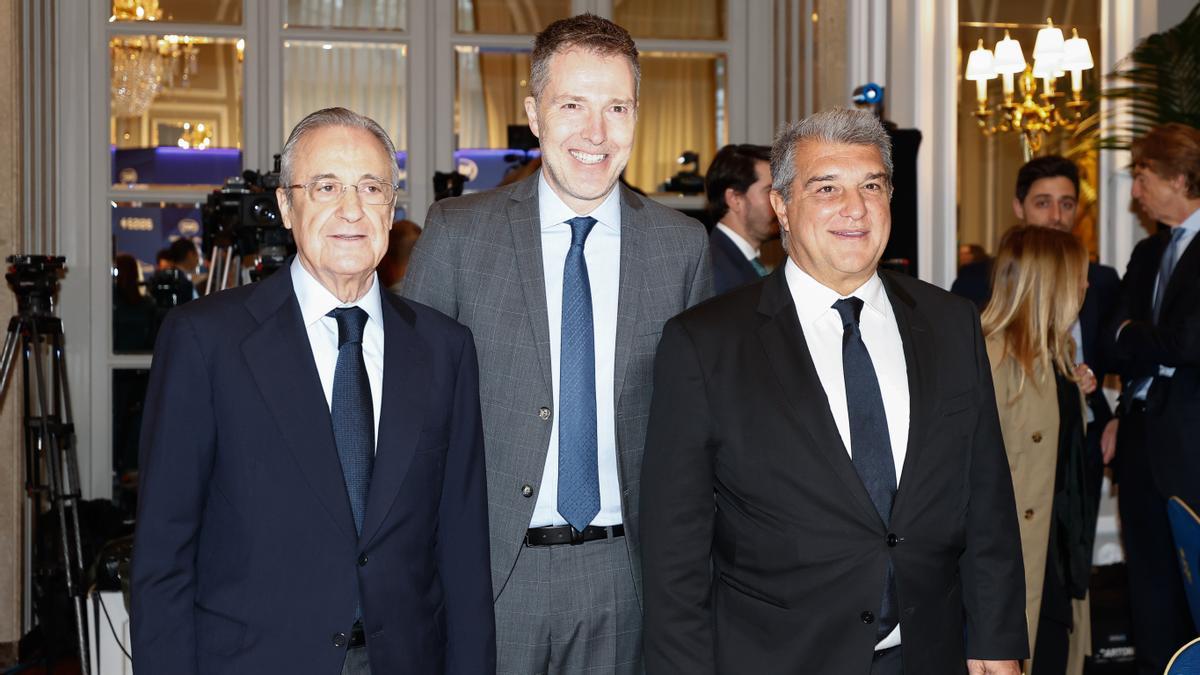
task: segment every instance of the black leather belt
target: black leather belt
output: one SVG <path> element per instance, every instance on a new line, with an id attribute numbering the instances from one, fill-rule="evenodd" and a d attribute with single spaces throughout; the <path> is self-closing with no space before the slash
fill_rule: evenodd
<path id="1" fill-rule="evenodd" d="M 624 525 L 606 526 L 588 526 L 581 532 L 569 525 L 559 526 L 532 528 L 528 529 L 525 538 L 525 545 L 530 547 L 569 544 L 575 545 L 590 541 L 624 536 Z"/>
<path id="2" fill-rule="evenodd" d="M 348 643 L 349 648 L 361 647 L 366 645 L 366 638 L 361 621 L 354 624 L 351 630 Z"/>

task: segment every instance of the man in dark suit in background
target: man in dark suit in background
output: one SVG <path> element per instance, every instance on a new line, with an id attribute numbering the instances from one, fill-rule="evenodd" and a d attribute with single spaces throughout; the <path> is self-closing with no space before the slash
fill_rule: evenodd
<path id="1" fill-rule="evenodd" d="M 768 271 L 759 257 L 761 247 L 765 242 L 778 236 L 779 224 L 770 203 L 769 194 L 771 188 L 770 149 L 764 146 L 744 144 L 725 146 L 716 154 L 705 176 L 707 207 L 715 225 L 710 235 L 715 293 L 720 294 L 765 276 Z"/>
<path id="2" fill-rule="evenodd" d="M 654 352 L 665 320 L 712 294 L 710 259 L 703 225 L 617 184 L 631 152 L 638 109 L 639 62 L 636 45 L 623 27 L 586 13 L 550 24 L 535 40 L 526 110 L 532 131 L 539 139 L 544 164 L 536 174 L 497 190 L 436 202 L 429 212 L 404 283 L 404 294 L 445 312 L 473 329 L 480 356 L 487 467 L 499 671 L 522 674 L 572 672 L 641 673 L 642 663 L 638 489 Z"/>
<path id="3" fill-rule="evenodd" d="M 1176 649 L 1196 635 L 1186 601 L 1182 575 L 1167 518 L 1167 499 L 1178 495 L 1194 509 L 1200 508 L 1200 327 L 1200 207 L 1200 131 L 1180 124 L 1156 127 L 1132 145 L 1134 182 L 1131 195 L 1149 218 L 1167 227 L 1140 242 L 1132 252 L 1122 286 L 1116 325 L 1114 353 L 1123 382 L 1117 437 L 1119 508 L 1128 569 L 1133 634 L 1140 674 L 1161 673 Z"/>
<path id="4" fill-rule="evenodd" d="M 1017 674 L 1028 649 L 1023 609 L 1023 573 L 1013 494 L 978 315 L 970 303 L 910 277 L 876 269 L 890 233 L 891 158 L 889 138 L 876 118 L 864 111 L 836 110 L 819 113 L 782 131 L 772 150 L 773 201 L 790 258 L 772 276 L 693 308 L 668 322 L 658 351 L 642 482 L 647 671 L 651 673 L 836 673 L 840 675 L 980 673 Z"/>
<path id="5" fill-rule="evenodd" d="M 141 443 L 141 478 L 132 581 L 133 644 L 139 673 L 180 675 L 218 673 L 459 673 L 475 675 L 495 669 L 484 465 L 475 348 L 469 331 L 438 312 L 383 291 L 374 270 L 388 244 L 398 173 L 392 142 L 376 122 L 343 108 L 315 111 L 296 126 L 282 152 L 282 186 L 277 192 L 284 224 L 294 232 L 298 253 L 289 266 L 259 283 L 215 294 L 171 311 L 160 332 L 148 389 Z"/>

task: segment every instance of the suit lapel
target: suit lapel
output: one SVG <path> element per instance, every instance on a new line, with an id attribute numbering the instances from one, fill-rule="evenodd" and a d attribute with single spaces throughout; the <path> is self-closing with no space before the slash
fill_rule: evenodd
<path id="1" fill-rule="evenodd" d="M 863 517 L 876 524 L 880 519 L 843 443 L 830 409 L 829 402 L 812 360 L 783 271 L 785 266 L 781 265 L 765 282 L 759 308 L 760 313 L 766 315 L 766 319 L 759 329 L 759 337 L 773 372 L 788 404 L 787 408 L 801 430 L 809 439 L 808 445 L 824 460 L 843 483 L 849 496 Z"/>
<path id="2" fill-rule="evenodd" d="M 410 308 L 399 298 L 385 291 L 381 302 L 384 319 L 384 366 L 381 414 L 375 459 L 361 539 L 365 547 L 370 543 L 388 514 L 411 464 L 423 424 L 422 386 L 430 381 L 429 366 L 422 343 L 413 327 L 415 316 Z"/>
<path id="3" fill-rule="evenodd" d="M 1200 235 L 1194 235 L 1181 256 L 1173 271 L 1167 286 L 1160 316 L 1166 316 L 1172 303 L 1177 300 L 1182 290 L 1190 285 L 1200 272 Z"/>
<path id="4" fill-rule="evenodd" d="M 1096 265 L 1089 262 L 1088 273 L 1089 287 L 1085 292 L 1085 296 L 1078 319 L 1080 327 L 1080 333 L 1083 344 L 1081 345 L 1084 355 L 1084 363 L 1094 363 L 1092 356 L 1095 345 L 1091 344 L 1092 337 L 1096 335 L 1099 318 L 1099 309 L 1097 305 L 1096 293 L 1094 287 L 1090 285 Z"/>
<path id="5" fill-rule="evenodd" d="M 316 497 L 347 536 L 355 536 L 354 523 L 333 436 L 329 412 L 287 266 L 260 283 L 246 303 L 247 308 L 261 324 L 242 344 L 241 350 L 247 366 L 289 450 Z"/>
<path id="6" fill-rule="evenodd" d="M 534 173 L 514 189 L 507 213 L 515 250 L 515 256 L 525 300 L 527 313 L 536 344 L 536 350 L 542 377 L 547 390 L 551 389 L 551 374 L 549 329 L 538 204 L 538 174 Z"/>
<path id="7" fill-rule="evenodd" d="M 635 337 L 644 280 L 644 265 L 640 253 L 644 248 L 646 236 L 638 216 L 642 205 L 639 196 L 619 185 L 621 200 L 620 253 L 619 288 L 617 314 L 616 340 L 614 356 L 614 406 L 619 403 Z"/>
<path id="8" fill-rule="evenodd" d="M 910 405 L 909 430 L 904 464 L 898 483 L 898 489 L 904 485 L 904 479 L 918 471 L 921 458 L 923 454 L 925 433 L 931 423 L 930 416 L 935 405 L 936 383 L 935 357 L 932 328 L 925 316 L 916 310 L 913 298 L 895 283 L 887 271 L 879 271 L 895 316 L 905 355 Z"/>

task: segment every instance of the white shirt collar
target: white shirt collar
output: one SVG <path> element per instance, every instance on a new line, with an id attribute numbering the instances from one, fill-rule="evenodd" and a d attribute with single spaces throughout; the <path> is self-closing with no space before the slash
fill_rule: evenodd
<path id="1" fill-rule="evenodd" d="M 827 311 L 833 311 L 832 306 L 838 300 L 844 297 L 855 296 L 864 301 L 864 306 L 885 317 L 890 315 L 891 307 L 881 280 L 876 271 L 869 279 L 847 296 L 843 296 L 819 282 L 803 270 L 789 257 L 785 264 L 785 278 L 794 300 L 801 323 L 811 323 Z"/>
<path id="2" fill-rule="evenodd" d="M 293 261 L 290 267 L 294 291 L 301 309 L 303 323 L 307 327 L 317 322 L 333 309 L 344 306 L 358 306 L 368 313 L 369 319 L 383 325 L 381 294 L 377 274 L 373 273 L 371 286 L 365 295 L 354 303 L 344 304 L 304 268 L 298 256 Z"/>
<path id="3" fill-rule="evenodd" d="M 1177 227 L 1181 228 L 1187 231 L 1189 235 L 1193 235 L 1200 231 L 1200 209 L 1193 212 L 1181 223 Z"/>
<path id="4" fill-rule="evenodd" d="M 538 185 L 539 189 L 539 220 L 543 230 L 559 225 L 574 217 L 588 215 L 596 219 L 599 225 L 618 231 L 620 227 L 620 184 L 615 185 L 603 202 L 591 212 L 587 214 L 578 214 L 566 204 L 549 185 L 544 176 L 544 171 L 539 171 Z"/>
<path id="5" fill-rule="evenodd" d="M 726 234 L 748 260 L 752 260 L 759 257 L 760 253 L 759 249 L 756 249 L 739 234 L 721 221 L 716 224 L 717 229 Z"/>

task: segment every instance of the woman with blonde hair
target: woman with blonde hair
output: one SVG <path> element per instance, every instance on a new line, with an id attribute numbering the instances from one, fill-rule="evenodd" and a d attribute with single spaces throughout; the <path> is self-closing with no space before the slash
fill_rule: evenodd
<path id="1" fill-rule="evenodd" d="M 1045 227 L 1025 226 L 1012 228 L 1002 239 L 993 267 L 992 296 L 981 317 L 1015 495 L 1026 576 L 1026 612 L 1032 658 L 1025 673 L 1082 674 L 1084 656 L 1090 651 L 1090 627 L 1086 597 L 1096 519 L 1094 501 L 1088 497 L 1085 467 L 1085 395 L 1096 389 L 1096 379 L 1085 365 L 1076 365 L 1072 326 L 1077 319 L 1087 285 L 1088 256 L 1084 248 L 1071 234 Z"/>

